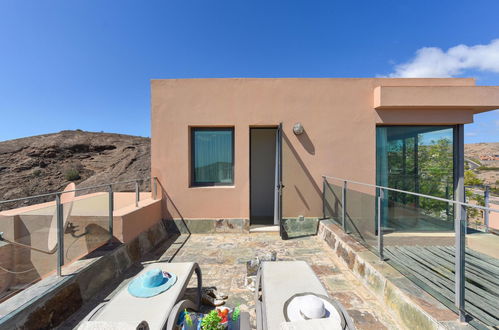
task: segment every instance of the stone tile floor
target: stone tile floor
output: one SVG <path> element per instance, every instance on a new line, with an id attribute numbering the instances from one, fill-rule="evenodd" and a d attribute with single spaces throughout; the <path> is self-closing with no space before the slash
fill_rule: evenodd
<path id="1" fill-rule="evenodd" d="M 255 322 L 254 294 L 246 285 L 245 280 L 247 271 L 246 262 L 256 257 L 263 257 L 276 250 L 278 260 L 302 260 L 309 263 L 332 297 L 340 301 L 348 311 L 358 329 L 405 329 L 383 307 L 374 296 L 350 271 L 338 258 L 325 242 L 316 236 L 281 240 L 278 233 L 260 233 L 246 234 L 199 234 L 175 236 L 164 242 L 142 260 L 143 264 L 159 260 L 175 262 L 196 261 L 201 267 L 204 287 L 215 287 L 229 296 L 225 305 L 232 308 L 239 305 L 241 310 L 250 312 L 252 327 L 256 329 Z M 122 278 L 109 285 L 89 303 L 85 304 L 81 309 L 57 328 L 59 329 L 74 329 L 85 316 L 99 303 L 110 298 L 128 283 L 143 268 L 138 264 L 127 271 Z M 197 278 L 194 274 L 184 297 L 194 299 Z M 209 310 L 208 306 L 203 306 L 203 311 Z"/>
<path id="2" fill-rule="evenodd" d="M 277 233 L 253 233 L 245 234 L 182 235 L 175 240 L 161 256 L 157 257 L 158 260 L 169 260 L 173 262 L 196 261 L 201 267 L 203 278 L 203 287 L 215 287 L 229 296 L 226 305 L 231 308 L 240 305 L 241 310 L 249 311 L 251 318 L 252 326 L 255 327 L 254 293 L 245 286 L 246 268 L 246 262 L 258 256 L 263 257 L 271 251 L 277 251 L 277 260 L 302 260 L 309 263 L 332 297 L 340 301 L 348 311 L 358 329 L 399 329 L 403 328 L 382 306 L 374 296 L 350 271 L 324 242 L 315 236 L 299 238 L 282 241 Z M 195 288 L 196 284 L 194 275 L 189 287 Z"/>

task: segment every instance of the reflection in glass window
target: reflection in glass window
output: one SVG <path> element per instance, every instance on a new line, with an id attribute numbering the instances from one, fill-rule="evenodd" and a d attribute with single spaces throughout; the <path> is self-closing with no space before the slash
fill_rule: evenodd
<path id="1" fill-rule="evenodd" d="M 453 147 L 453 126 L 378 126 L 377 131 L 377 181 L 378 185 L 449 199 L 453 199 L 454 162 Z M 453 213 L 452 207 L 448 203 L 397 192 L 389 192 L 385 205 L 386 209 L 384 221 L 388 221 L 387 226 L 402 230 L 404 226 L 409 230 L 437 230 L 442 226 L 451 228 Z M 441 220 L 445 220 L 445 225 Z M 409 220 L 412 215 L 413 219 Z"/>
<path id="2" fill-rule="evenodd" d="M 233 136 L 234 132 L 233 128 L 192 128 L 191 134 L 192 162 L 192 185 L 196 186 L 203 185 L 233 185 L 233 166 L 234 162 L 233 149 Z"/>

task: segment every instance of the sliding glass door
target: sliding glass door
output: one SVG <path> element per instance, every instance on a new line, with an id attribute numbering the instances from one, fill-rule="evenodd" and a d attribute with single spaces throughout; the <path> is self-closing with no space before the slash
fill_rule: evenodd
<path id="1" fill-rule="evenodd" d="M 449 199 L 453 199 L 454 165 L 454 126 L 378 126 L 376 130 L 376 139 L 377 185 Z M 382 206 L 382 226 L 397 231 L 435 231 L 452 229 L 453 209 L 448 203 L 398 192 L 388 192 Z"/>

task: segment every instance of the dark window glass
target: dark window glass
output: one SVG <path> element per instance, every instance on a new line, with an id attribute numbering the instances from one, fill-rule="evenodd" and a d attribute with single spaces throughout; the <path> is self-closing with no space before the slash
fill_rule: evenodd
<path id="1" fill-rule="evenodd" d="M 196 186 L 223 185 L 233 185 L 234 154 L 233 150 L 234 132 L 234 128 L 192 128 L 192 134 L 191 138 L 192 144 L 192 185 Z"/>

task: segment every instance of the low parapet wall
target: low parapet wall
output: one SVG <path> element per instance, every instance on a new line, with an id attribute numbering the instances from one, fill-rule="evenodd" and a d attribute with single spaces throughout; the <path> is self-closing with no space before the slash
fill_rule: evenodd
<path id="1" fill-rule="evenodd" d="M 57 250 L 50 251 L 46 246 L 51 232 L 57 229 L 51 227 L 55 214 L 55 201 L 6 211 L 0 213 L 0 231 L 4 232 L 4 236 L 8 241 L 0 242 L 0 301 L 7 299 L 24 287 L 54 273 L 57 265 Z M 107 193 L 93 193 L 74 198 L 68 220 L 68 225 L 63 236 L 64 244 L 64 263 L 68 264 L 88 254 L 110 241 L 109 226 L 109 201 Z M 135 193 L 118 192 L 114 194 L 113 234 L 114 238 L 123 243 L 130 243 L 140 234 L 161 221 L 161 201 L 152 199 L 149 193 L 142 193 L 140 202 L 135 206 Z"/>
<path id="2" fill-rule="evenodd" d="M 122 277 L 123 273 L 169 236 L 162 221 L 141 232 L 138 236 L 126 243 L 116 247 L 110 251 L 106 246 L 94 252 L 94 256 L 77 261 L 63 268 L 63 276 L 51 275 L 47 277 L 0 305 L 0 329 L 48 329 L 56 327 L 69 317 L 113 281 Z"/>
<path id="3" fill-rule="evenodd" d="M 141 233 L 162 220 L 161 208 L 161 201 L 148 198 L 139 202 L 139 207 L 135 207 L 135 205 L 130 205 L 114 212 L 113 218 L 114 236 L 122 242 L 126 243 L 130 242 L 134 239 Z"/>

